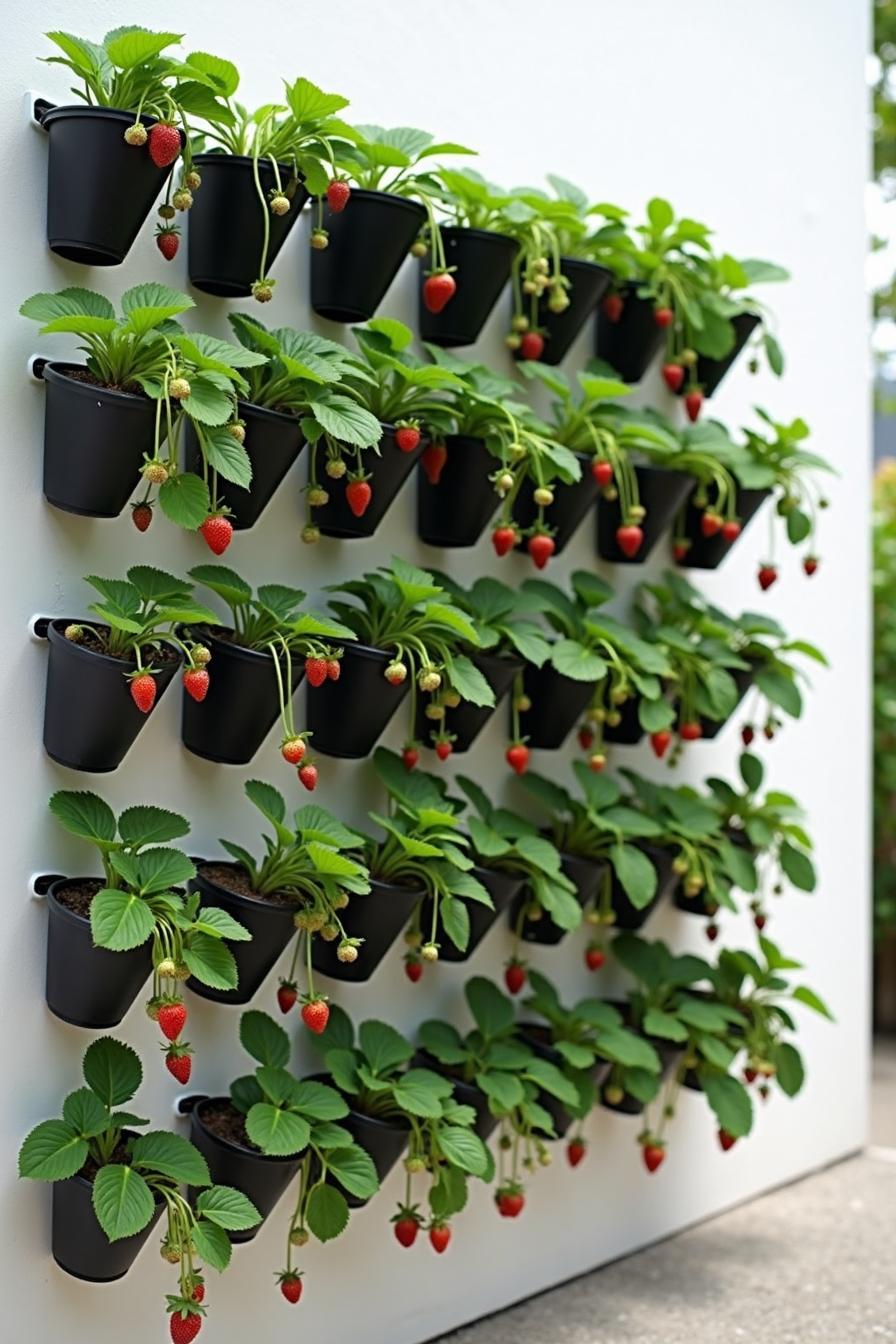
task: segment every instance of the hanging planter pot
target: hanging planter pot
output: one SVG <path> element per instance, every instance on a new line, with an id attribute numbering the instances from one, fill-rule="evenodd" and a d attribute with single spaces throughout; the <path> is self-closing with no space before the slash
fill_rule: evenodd
<path id="1" fill-rule="evenodd" d="M 190 1139 L 207 1161 L 212 1182 L 237 1189 L 250 1199 L 261 1216 L 260 1222 L 248 1230 L 227 1233 L 231 1241 L 238 1244 L 253 1240 L 263 1224 L 298 1173 L 302 1162 L 302 1156 L 288 1158 L 267 1156 L 254 1147 L 246 1134 L 244 1116 L 227 1096 L 201 1099 L 191 1110 Z"/>
<path id="2" fill-rule="evenodd" d="M 474 228 L 447 226 L 440 229 L 447 265 L 455 270 L 457 289 L 450 301 L 440 313 L 429 312 L 422 300 L 422 285 L 430 260 L 422 258 L 420 264 L 419 332 L 421 340 L 447 348 L 469 345 L 475 342 L 509 278 L 518 245 L 514 239 L 493 231 Z"/>
<path id="3" fill-rule="evenodd" d="M 315 970 L 335 980 L 354 983 L 364 982 L 370 978 L 409 920 L 414 909 L 423 897 L 422 890 L 404 885 L 381 882 L 371 878 L 371 891 L 366 894 L 353 893 L 341 917 L 346 937 L 363 939 L 357 960 L 351 963 L 340 962 L 337 955 L 338 941 L 328 943 L 317 936 L 312 940 L 312 963 Z"/>
<path id="4" fill-rule="evenodd" d="M 346 646 L 341 661 L 341 674 L 338 681 L 327 680 L 318 688 L 308 689 L 306 721 L 313 738 L 313 749 L 327 755 L 349 759 L 360 759 L 368 756 L 410 689 L 409 678 L 396 687 L 384 678 L 384 670 L 394 658 L 390 653 L 358 644 Z"/>
<path id="5" fill-rule="evenodd" d="M 576 886 L 576 897 L 583 909 L 596 898 L 606 867 L 605 863 L 567 854 L 561 852 L 561 868 L 564 874 Z M 526 942 L 550 946 L 557 945 L 569 932 L 555 924 L 545 913 L 542 918 L 535 920 L 524 917 L 520 931 L 520 938 Z M 523 911 L 531 901 L 527 891 L 523 891 L 515 902 L 511 914 L 511 925 L 516 928 Z"/>
<path id="6" fill-rule="evenodd" d="M 318 315 L 335 322 L 351 323 L 367 321 L 374 315 L 426 220 L 426 211 L 418 202 L 388 193 L 352 188 L 350 200 L 344 211 L 335 213 L 325 204 L 323 225 L 328 235 L 328 246 L 323 250 L 311 249 L 311 306 Z"/>
<path id="7" fill-rule="evenodd" d="M 554 556 L 561 553 L 585 518 L 598 496 L 599 487 L 591 472 L 591 458 L 588 454 L 576 453 L 582 469 L 581 480 L 568 485 L 558 481 L 551 485 L 555 501 L 543 509 L 544 522 L 550 529 L 556 529 Z M 514 519 L 521 528 L 527 528 L 537 519 L 538 509 L 530 491 L 525 497 L 519 496 L 513 506 Z M 518 549 L 525 549 L 525 543 L 520 541 Z"/>
<path id="8" fill-rule="evenodd" d="M 639 465 L 634 468 L 637 480 L 640 502 L 647 512 L 639 525 L 643 534 L 643 541 L 634 557 L 625 556 L 616 539 L 616 532 L 622 522 L 619 501 L 600 497 L 596 515 L 597 537 L 597 553 L 603 560 L 617 564 L 641 564 L 646 561 L 694 485 L 694 478 L 685 473 L 650 465 Z"/>
<path id="9" fill-rule="evenodd" d="M 645 731 L 641 725 L 639 715 L 641 700 L 640 694 L 631 697 L 621 705 L 614 707 L 620 716 L 620 723 L 613 725 L 605 724 L 603 735 L 605 741 L 617 745 L 636 745 L 642 741 Z"/>
<path id="10" fill-rule="evenodd" d="M 570 305 L 561 313 L 551 313 L 546 297 L 542 296 L 538 302 L 537 325 L 544 334 L 545 346 L 540 359 L 542 363 L 553 366 L 560 363 L 583 328 L 613 279 L 612 272 L 596 263 L 562 256 L 560 266 L 560 274 L 570 281 L 570 287 L 566 292 Z"/>
<path id="11" fill-rule="evenodd" d="M 293 918 L 298 902 L 292 894 L 282 893 L 260 896 L 253 891 L 248 876 L 239 864 L 227 861 L 197 862 L 197 876 L 190 882 L 190 889 L 201 893 L 201 906 L 209 905 L 222 909 L 245 927 L 251 935 L 251 941 L 241 941 L 228 944 L 237 964 L 237 987 L 232 990 L 215 989 L 193 978 L 187 982 L 190 989 L 200 997 L 222 1003 L 245 1004 L 252 999 L 295 933 Z"/>
<path id="12" fill-rule="evenodd" d="M 477 543 L 499 504 L 499 498 L 490 479 L 498 464 L 480 438 L 452 434 L 444 439 L 447 455 L 436 485 L 431 484 L 422 466 L 417 473 L 417 528 L 419 537 L 429 545 L 447 548 L 471 547 Z"/>
<path id="13" fill-rule="evenodd" d="M 72 769 L 101 773 L 113 771 L 119 766 L 152 712 L 144 715 L 134 703 L 128 689 L 128 675 L 134 668 L 134 662 L 109 656 L 90 646 L 86 639 L 78 644 L 65 638 L 66 620 L 56 620 L 49 623 L 47 634 L 49 649 L 44 722 L 44 748 L 52 759 Z M 157 688 L 156 707 L 180 665 L 180 653 L 172 646 L 164 645 L 152 656 Z"/>
<path id="14" fill-rule="evenodd" d="M 523 879 L 511 873 L 475 866 L 470 872 L 488 890 L 494 905 L 493 910 L 478 901 L 469 901 L 466 905 L 470 920 L 470 934 L 467 948 L 463 951 L 459 950 L 446 934 L 439 919 L 434 941 L 439 945 L 439 960 L 450 963 L 459 963 L 468 961 L 493 925 L 518 896 L 523 884 Z M 419 926 L 427 932 L 432 927 L 432 902 L 430 897 L 424 901 Z"/>
<path id="15" fill-rule="evenodd" d="M 264 200 L 263 205 L 255 186 L 252 157 L 215 152 L 194 156 L 193 166 L 201 175 L 202 185 L 189 212 L 188 239 L 188 268 L 190 284 L 206 293 L 225 298 L 249 297 L 253 283 L 258 279 L 264 241 L 264 219 L 267 212 L 270 233 L 267 256 L 268 273 L 308 199 L 308 193 L 302 184 L 296 184 L 289 211 L 283 216 L 275 216 L 267 208 L 270 190 L 276 186 L 274 170 L 269 162 L 259 159 L 258 169 Z M 293 180 L 291 166 L 279 164 L 280 183 L 284 188 Z"/>
<path id="16" fill-rule="evenodd" d="M 84 365 L 48 362 L 40 373 L 46 387 L 44 436 L 43 492 L 50 505 L 83 516 L 110 518 L 120 515 L 140 481 L 140 470 L 146 456 L 152 456 L 155 437 L 155 403 L 145 395 L 107 388 L 96 382 Z"/>
<path id="17" fill-rule="evenodd" d="M 323 535 L 343 539 L 366 538 L 372 536 L 392 504 L 427 445 L 428 439 L 422 434 L 415 450 L 403 452 L 395 442 L 395 428 L 391 425 L 382 425 L 383 433 L 377 447 L 364 450 L 362 454 L 363 469 L 372 491 L 371 501 L 360 518 L 354 515 L 347 501 L 344 487 L 339 483 L 328 483 L 329 502 L 314 509 L 314 521 Z"/>
<path id="18" fill-rule="evenodd" d="M 217 493 L 219 503 L 230 510 L 230 520 L 235 530 L 245 530 L 254 526 L 268 505 L 287 473 L 299 457 L 305 443 L 298 420 L 294 416 L 238 400 L 238 415 L 245 423 L 245 447 L 252 469 L 252 480 L 247 490 L 218 476 Z M 186 469 L 202 474 L 202 457 L 191 421 L 187 420 L 186 440 Z"/>
<path id="19" fill-rule="evenodd" d="M 51 250 L 65 259 L 89 266 L 112 266 L 124 261 L 173 167 L 157 168 L 146 148 L 127 145 L 123 132 L 135 122 L 134 112 L 80 105 L 52 107 L 40 116 L 40 124 L 49 136 L 47 211 L 47 241 Z M 148 132 L 157 121 L 148 115 L 141 119 Z"/>
<path id="20" fill-rule="evenodd" d="M 596 332 L 596 352 L 599 358 L 610 364 L 625 383 L 638 383 L 661 349 L 666 339 L 666 331 L 657 324 L 654 317 L 655 302 L 651 297 L 638 297 L 639 282 L 630 281 L 618 286 L 618 292 L 623 301 L 621 313 L 617 321 L 611 321 L 602 309 L 598 309 Z"/>
<path id="21" fill-rule="evenodd" d="M 683 1052 L 681 1047 L 672 1045 L 669 1041 L 640 1032 L 644 1039 L 656 1050 L 661 1062 L 661 1077 L 664 1082 L 677 1066 Z M 610 1102 L 601 1094 L 601 1105 L 606 1109 L 622 1114 L 637 1116 L 642 1115 L 646 1105 L 627 1091 L 619 1102 Z"/>
<path id="22" fill-rule="evenodd" d="M 717 359 L 699 354 L 695 372 L 694 381 L 702 388 L 706 397 L 711 397 L 733 364 L 743 351 L 754 331 L 760 325 L 761 319 L 757 313 L 743 312 L 734 316 L 731 320 L 735 333 L 735 341 L 732 348 L 726 356 Z"/>
<path id="23" fill-rule="evenodd" d="M 720 532 L 711 537 L 703 536 L 701 528 L 703 510 L 696 508 L 693 501 L 695 492 L 693 490 L 686 501 L 683 521 L 676 529 L 675 540 L 682 539 L 688 542 L 687 552 L 682 559 L 675 562 L 682 568 L 691 569 L 714 570 L 719 566 L 737 543 L 738 538 L 729 543 Z M 737 487 L 735 501 L 735 513 L 741 525 L 741 535 L 764 503 L 772 495 L 769 489 L 749 489 Z"/>
<path id="24" fill-rule="evenodd" d="M 591 701 L 596 683 L 579 681 L 561 674 L 548 662 L 539 668 L 527 663 L 524 672 L 524 693 L 531 701 L 532 709 L 518 713 L 521 727 L 530 747 L 540 749 L 555 749 L 561 746 Z"/>
<path id="25" fill-rule="evenodd" d="M 53 1183 L 51 1246 L 54 1261 L 69 1275 L 88 1282 L 108 1283 L 122 1278 L 130 1269 L 140 1251 L 151 1235 L 162 1213 L 164 1201 L 159 1201 L 149 1222 L 139 1233 L 110 1242 L 98 1221 L 92 1205 L 93 1182 L 78 1173 L 71 1178 Z M 137 1135 L 123 1130 L 124 1137 L 133 1138 Z"/>
<path id="26" fill-rule="evenodd" d="M 121 1022 L 152 972 L 151 947 L 149 943 L 126 952 L 115 952 L 94 945 L 89 916 L 91 899 L 105 884 L 101 879 L 77 878 L 59 879 L 51 885 L 47 894 L 48 926 L 46 975 L 46 1003 L 55 1016 L 75 1026 L 95 1030 L 111 1029 Z"/>
<path id="27" fill-rule="evenodd" d="M 479 654 L 471 657 L 472 663 L 482 674 L 494 693 L 496 705 L 482 708 L 464 700 L 455 708 L 446 708 L 443 726 L 447 732 L 455 737 L 452 746 L 454 755 L 469 749 L 485 725 L 495 712 L 498 704 L 509 691 L 515 676 L 524 666 L 522 659 L 496 655 Z M 437 725 L 426 717 L 425 708 L 418 697 L 416 708 L 415 737 L 426 746 L 430 744 L 430 731 Z"/>
<path id="28" fill-rule="evenodd" d="M 460 1104 L 469 1106 L 474 1110 L 476 1117 L 473 1127 L 474 1131 L 483 1142 L 487 1142 L 499 1124 L 499 1118 L 490 1111 L 487 1096 L 474 1084 L 468 1082 L 459 1076 L 459 1070 L 443 1063 L 424 1049 L 418 1049 L 412 1066 L 426 1068 L 451 1081 L 454 1088 L 454 1099 Z"/>
<path id="29" fill-rule="evenodd" d="M 669 849 L 642 842 L 634 846 L 649 858 L 657 873 L 657 885 L 655 895 L 646 906 L 638 908 L 630 900 L 612 869 L 611 907 L 616 917 L 613 928 L 617 930 L 636 931 L 643 927 L 650 915 L 671 893 L 678 883 L 678 878 L 672 869 L 673 856 Z"/>
<path id="30" fill-rule="evenodd" d="M 205 700 L 197 702 L 184 690 L 182 700 L 182 742 L 195 755 L 221 764 L 240 765 L 250 762 L 280 716 L 280 698 L 272 653 L 244 648 L 226 637 L 233 632 L 193 631 L 211 651 L 210 678 Z M 291 671 L 293 692 L 304 678 L 304 662 L 294 657 Z M 285 655 L 280 664 L 286 685 Z"/>
<path id="31" fill-rule="evenodd" d="M 756 668 L 752 665 L 748 668 L 732 669 L 729 674 L 734 681 L 737 689 L 737 699 L 728 717 L 723 720 L 713 720 L 701 715 L 700 720 L 703 740 L 714 740 L 730 720 L 743 700 L 753 683 L 756 672 Z"/>
<path id="32" fill-rule="evenodd" d="M 367 1152 L 373 1162 L 380 1184 L 385 1180 L 405 1150 L 410 1132 L 410 1124 L 402 1117 L 373 1117 L 351 1109 L 347 1115 L 339 1119 L 339 1125 L 348 1130 L 355 1142 Z M 364 1207 L 370 1201 L 350 1194 L 329 1175 L 326 1182 L 337 1185 L 350 1208 L 355 1209 Z M 311 1074 L 308 1080 L 334 1087 L 334 1080 L 329 1073 Z M 351 1097 L 345 1097 L 346 1102 L 350 1103 Z"/>

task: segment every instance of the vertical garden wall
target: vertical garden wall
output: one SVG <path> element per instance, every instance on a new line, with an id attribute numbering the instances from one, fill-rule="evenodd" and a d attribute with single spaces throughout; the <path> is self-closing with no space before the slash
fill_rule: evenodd
<path id="1" fill-rule="evenodd" d="M 320 1340 L 420 1341 L 647 1243 L 858 1147 L 864 1139 L 867 1050 L 867 843 L 866 380 L 862 192 L 865 176 L 864 21 L 838 3 L 687 5 L 683 14 L 647 0 L 628 5 L 478 5 L 280 6 L 265 0 L 248 10 L 200 2 L 183 17 L 185 51 L 208 50 L 238 61 L 242 99 L 253 106 L 279 96 L 281 77 L 300 75 L 350 98 L 349 121 L 417 127 L 480 151 L 474 166 L 492 181 L 541 185 L 549 172 L 580 183 L 590 200 L 621 202 L 638 221 L 652 196 L 711 226 L 721 252 L 775 259 L 793 279 L 764 291 L 787 360 L 781 379 L 737 361 L 702 412 L 736 430 L 759 404 L 780 424 L 806 418 L 812 448 L 834 466 L 817 540 L 820 569 L 807 579 L 799 552 L 777 539 L 778 581 L 760 593 L 756 572 L 768 560 L 770 507 L 761 512 L 717 569 L 687 575 L 708 599 L 730 613 L 760 612 L 827 653 L 830 668 L 814 667 L 801 718 L 752 748 L 766 762 L 766 787 L 795 795 L 805 809 L 819 880 L 816 892 L 771 899 L 769 933 L 828 1004 L 835 1021 L 794 1008 L 808 1079 L 797 1098 L 758 1102 L 751 1137 L 722 1153 L 705 1099 L 685 1089 L 668 1124 L 663 1169 L 648 1177 L 638 1148 L 639 1120 L 598 1107 L 584 1124 L 588 1160 L 571 1168 L 560 1143 L 547 1144 L 556 1160 L 528 1181 L 524 1216 L 499 1220 L 490 1188 L 475 1179 L 445 1255 L 397 1246 L 389 1220 L 405 1189 L 399 1167 L 334 1244 L 303 1247 L 304 1299 L 293 1309 L 276 1292 L 288 1209 L 285 1201 L 221 1279 L 208 1273 L 206 1337 L 234 1343 L 253 1330 L 312 1332 Z M 258 825 L 242 794 L 246 779 L 271 780 L 295 808 L 311 800 L 280 759 L 275 728 L 250 764 L 219 764 L 240 754 L 212 741 L 203 757 L 183 749 L 178 679 L 159 701 L 121 767 L 108 774 L 74 772 L 48 758 L 42 744 L 48 643 L 28 635 L 33 615 L 70 622 L 96 597 L 80 575 L 119 576 L 139 562 L 182 576 L 196 565 L 229 564 L 254 586 L 275 581 L 302 589 L 320 609 L 326 586 L 355 578 L 397 555 L 468 585 L 485 573 L 516 587 L 536 573 L 524 552 L 497 559 L 486 533 L 472 549 L 428 545 L 417 533 L 417 466 L 374 535 L 344 540 L 352 510 L 322 510 L 320 543 L 304 545 L 306 459 L 289 469 L 260 520 L 216 561 L 201 538 L 157 516 L 142 534 L 128 516 L 93 518 L 51 508 L 43 496 L 42 442 L 50 385 L 28 378 L 28 357 L 75 358 L 76 341 L 64 335 L 43 335 L 16 313 L 28 295 L 76 286 L 96 290 L 116 305 L 132 286 L 154 280 L 192 295 L 183 327 L 233 340 L 227 314 L 242 312 L 355 347 L 348 325 L 315 317 L 309 304 L 310 208 L 295 221 L 273 265 L 274 297 L 262 310 L 231 277 L 189 286 L 186 237 L 169 265 L 145 225 L 121 266 L 88 268 L 46 249 L 47 134 L 28 123 L 25 92 L 65 103 L 68 71 L 39 63 L 51 27 L 98 36 L 136 15 L 94 0 L 82 14 L 49 0 L 36 22 L 21 20 L 8 32 L 2 81 L 6 199 L 6 462 L 0 512 L 7 568 L 2 600 L 7 910 L 2 959 L 7 996 L 3 1192 L 9 1235 L 3 1267 L 15 1326 L 105 1344 L 127 1327 L 138 1344 L 163 1337 L 163 1294 L 174 1291 L 174 1271 L 157 1256 L 154 1236 L 121 1283 L 95 1286 L 66 1277 L 50 1258 L 50 1190 L 15 1178 L 17 1145 L 80 1081 L 79 1058 L 96 1033 L 59 1021 L 44 1006 L 48 905 L 29 891 L 29 875 L 92 871 L 86 847 L 65 837 L 46 807 L 57 789 L 96 789 L 117 811 L 138 801 L 164 805 L 190 818 L 189 854 L 220 857 L 219 836 L 257 849 Z M 398 942 L 364 983 L 318 976 L 316 985 L 355 1019 L 383 1018 L 414 1038 L 421 1021 L 437 1018 L 469 1028 L 462 988 L 472 973 L 501 981 L 515 942 L 502 918 L 466 963 L 427 965 L 418 984 L 406 977 Z M 173 1108 L 178 1091 L 219 1095 L 247 1065 L 238 1041 L 239 1008 L 186 993 L 194 1070 L 185 1090 L 164 1072 L 159 1029 L 136 1002 L 114 1034 L 139 1052 L 146 1076 L 134 1107 L 157 1128 L 189 1129 Z M 542 575 L 561 585 L 582 569 L 613 585 L 612 613 L 626 620 L 637 584 L 658 580 L 669 563 L 669 529 L 643 565 L 596 557 L 592 501 L 585 521 Z M 628 766 L 666 784 L 737 778 L 740 715 L 714 737 L 691 743 L 673 772 L 643 743 L 612 747 L 601 780 Z M 470 776 L 495 799 L 539 816 L 505 760 L 508 709 L 502 704 L 467 753 L 440 765 L 428 751 L 420 767 Z M 585 968 L 582 929 L 554 946 L 526 945 L 528 965 L 553 980 L 567 1002 L 586 995 L 620 998 L 628 981 L 611 957 L 597 974 Z M 361 829 L 386 800 L 370 761 L 319 754 L 315 801 Z M 716 956 L 720 948 L 756 946 L 749 898 L 739 897 L 740 914 L 721 911 L 716 943 L 706 942 L 704 922 L 665 901 L 644 930 L 677 952 Z M 326 221 L 331 247 L 316 253 L 319 309 L 344 318 L 347 302 L 325 290 L 352 262 L 339 231 L 363 197 Z M 500 375 L 511 378 L 509 290 L 503 292 L 471 351 Z M 377 312 L 418 328 L 419 264 L 408 256 Z M 628 400 L 686 425 L 685 410 L 663 383 L 656 358 Z M 569 788 L 579 750 L 574 732 L 558 750 L 532 750 L 531 770 Z M 58 690 L 60 741 L 87 732 L 68 672 Z M 298 1077 L 321 1066 L 295 1011 L 285 1018 Z M 594 353 L 591 318 L 559 366 L 573 376 Z M 224 184 L 220 214 L 236 232 L 243 199 Z M 278 1014 L 273 996 L 287 953 L 251 1005 Z M 379 740 L 399 752 L 408 736 L 402 710 Z M 136 189 L 124 167 L 103 215 Z M 519 395 L 546 413 L 549 396 L 521 382 Z M 353 705 L 369 718 L 382 678 Z M 97 707 L 104 732 L 111 720 L 112 692 Z M 76 423 L 64 417 L 57 427 L 62 448 Z M 304 726 L 305 687 L 296 697 L 298 727 Z M 724 1261 L 703 1271 L 711 1277 L 735 1271 Z M 420 221 L 412 215 L 401 258 Z M 587 281 L 573 276 L 572 300 Z"/>

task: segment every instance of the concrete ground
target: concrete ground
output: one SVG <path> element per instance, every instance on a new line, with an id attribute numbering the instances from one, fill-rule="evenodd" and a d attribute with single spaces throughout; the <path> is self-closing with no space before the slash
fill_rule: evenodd
<path id="1" fill-rule="evenodd" d="M 862 1154 L 475 1325 L 443 1337 L 441 1344 L 737 1344 L 876 1344 L 896 1340 L 896 1041 L 890 1040 L 875 1050 L 870 1147 Z"/>

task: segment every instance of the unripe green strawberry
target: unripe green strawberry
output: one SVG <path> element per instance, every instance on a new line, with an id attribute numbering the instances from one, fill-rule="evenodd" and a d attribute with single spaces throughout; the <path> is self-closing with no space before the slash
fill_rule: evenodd
<path id="1" fill-rule="evenodd" d="M 127 144 L 134 147 L 140 147 L 146 144 L 148 136 L 145 128 L 140 122 L 136 122 L 125 129 L 124 135 L 124 139 Z"/>

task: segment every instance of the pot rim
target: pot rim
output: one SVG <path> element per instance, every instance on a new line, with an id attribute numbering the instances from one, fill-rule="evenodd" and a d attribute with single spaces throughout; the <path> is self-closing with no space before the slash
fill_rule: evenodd
<path id="1" fill-rule="evenodd" d="M 47 641 L 52 644 L 64 646 L 79 658 L 97 660 L 113 667 L 130 669 L 136 666 L 136 659 L 128 660 L 118 658 L 86 648 L 69 640 L 65 639 L 64 628 L 73 622 L 65 618 L 56 618 L 49 622 L 47 630 Z M 177 663 L 170 668 L 172 677 L 183 660 L 183 655 L 177 647 L 164 639 L 157 642 L 173 651 L 177 657 Z M 165 667 L 153 675 L 160 676 L 169 669 Z"/>
<path id="2" fill-rule="evenodd" d="M 44 128 L 53 122 L 65 118 L 84 118 L 119 121 L 133 124 L 137 114 L 131 110 L 93 105 L 79 104 L 57 104 L 47 110 L 40 119 L 40 126 Z M 154 126 L 160 118 L 143 112 L 140 119 L 144 125 Z M 182 148 L 186 138 L 183 131 L 178 127 Z"/>
<path id="3" fill-rule="evenodd" d="M 59 916 L 67 921 L 76 925 L 89 927 L 90 923 L 89 917 L 82 915 L 71 909 L 59 900 L 57 893 L 59 889 L 65 886 L 86 882 L 98 881 L 102 886 L 104 879 L 98 876 L 81 876 L 61 877 L 51 884 L 47 891 L 47 899 Z"/>
<path id="4" fill-rule="evenodd" d="M 241 1144 L 222 1138 L 206 1127 L 202 1117 L 202 1108 L 212 1103 L 227 1103 L 237 1109 L 229 1096 L 210 1096 L 204 1098 L 194 1106 L 191 1114 L 196 1117 L 197 1124 L 201 1125 L 204 1134 L 209 1140 L 227 1150 L 231 1150 L 245 1157 L 274 1165 L 283 1165 L 301 1162 L 301 1152 L 291 1156 L 280 1156 L 265 1154 L 258 1150 L 248 1148 Z"/>
<path id="5" fill-rule="evenodd" d="M 301 435 L 300 419 L 298 415 L 288 412 L 282 412 L 270 407 L 262 406 L 244 399 L 237 399 L 238 409 L 242 415 L 247 415 L 264 420 L 288 423 L 295 426 L 297 432 Z"/>
<path id="6" fill-rule="evenodd" d="M 220 164 L 225 163 L 235 167 L 247 166 L 251 171 L 254 161 L 252 156 L 242 155 L 236 155 L 222 149 L 204 151 L 193 155 L 192 160 L 193 164 L 201 166 L 210 163 Z M 287 163 L 278 161 L 278 168 L 292 178 L 292 166 Z M 269 160 L 259 160 L 259 168 L 270 168 Z M 296 179 L 304 185 L 304 179 L 299 173 Z"/>
<path id="7" fill-rule="evenodd" d="M 153 414 L 153 402 L 147 397 L 139 394 L 83 382 L 69 376 L 69 370 L 87 370 L 87 364 L 74 361 L 50 360 L 43 367 L 41 377 L 43 381 L 63 386 L 74 394 L 94 399 L 99 398 L 144 406 Z"/>
<path id="8" fill-rule="evenodd" d="M 403 209 L 409 210 L 425 219 L 426 211 L 424 206 L 411 198 L 394 194 L 390 192 L 360 188 L 351 185 L 351 197 L 355 200 L 359 199 L 374 202 L 385 202 L 393 203 Z"/>
<path id="9" fill-rule="evenodd" d="M 235 658 L 250 662 L 258 660 L 268 661 L 273 665 L 273 655 L 267 650 L 261 650 L 251 649 L 237 643 L 222 639 L 213 633 L 214 629 L 228 630 L 234 634 L 233 628 L 228 626 L 212 627 L 198 623 L 192 626 L 182 626 L 181 629 L 196 632 L 201 632 L 204 641 L 216 647 L 218 656 L 224 656 L 229 655 Z M 303 664 L 299 659 L 299 655 L 295 653 L 290 660 L 303 670 Z M 295 682 L 293 690 L 297 689 L 298 683 Z"/>
<path id="10" fill-rule="evenodd" d="M 404 896 L 411 895 L 419 899 L 424 899 L 428 894 L 424 888 L 417 888 L 409 884 L 386 882 L 370 873 L 371 890 L 366 893 L 351 893 L 350 903 L 357 900 L 369 899 L 378 893 L 373 888 L 378 888 L 380 892 L 396 892 Z"/>
<path id="11" fill-rule="evenodd" d="M 517 249 L 519 245 L 514 235 L 502 233 L 499 229 L 485 229 L 468 225 L 454 224 L 440 226 L 440 231 L 443 236 L 450 238 L 454 236 L 469 237 L 475 237 L 479 239 L 499 242 L 502 247 L 506 244 Z M 425 258 L 421 259 L 425 262 Z"/>
<path id="12" fill-rule="evenodd" d="M 217 859 L 204 858 L 200 860 L 193 859 L 197 875 L 189 881 L 191 885 L 199 879 L 208 887 L 220 892 L 230 900 L 247 905 L 254 909 L 265 909 L 274 914 L 284 916 L 288 915 L 291 922 L 296 909 L 300 908 L 301 902 L 298 897 L 294 905 L 284 902 L 271 902 L 260 896 L 252 896 L 232 890 L 203 875 L 200 871 L 202 867 L 211 865 L 238 869 L 243 867 L 237 860 L 229 858 Z"/>
<path id="13" fill-rule="evenodd" d="M 591 271 L 596 271 L 615 279 L 615 274 L 609 267 L 586 258 L 575 257 L 561 254 L 560 261 L 561 275 L 565 269 L 579 269 Z"/>

